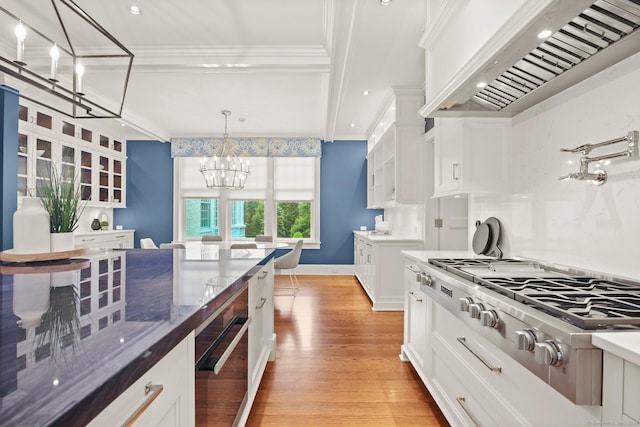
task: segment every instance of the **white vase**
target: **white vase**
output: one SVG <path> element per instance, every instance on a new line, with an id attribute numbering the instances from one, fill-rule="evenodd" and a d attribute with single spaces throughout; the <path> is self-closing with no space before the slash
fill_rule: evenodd
<path id="1" fill-rule="evenodd" d="M 50 252 L 50 222 L 49 215 L 43 207 L 39 198 L 35 197 L 24 197 L 22 200 L 22 206 L 13 214 L 13 252 L 16 254 L 29 254 L 46 253 Z"/>
<path id="2" fill-rule="evenodd" d="M 47 310 L 49 306 L 50 288 L 50 273 L 39 273 L 35 274 L 13 274 L 13 313 L 21 319 L 21 326 L 25 329 L 35 328 L 40 325 L 42 316 Z"/>
<path id="3" fill-rule="evenodd" d="M 67 232 L 63 233 L 50 233 L 50 248 L 51 252 L 60 252 L 72 250 L 75 248 L 74 243 L 74 236 L 73 232 Z"/>

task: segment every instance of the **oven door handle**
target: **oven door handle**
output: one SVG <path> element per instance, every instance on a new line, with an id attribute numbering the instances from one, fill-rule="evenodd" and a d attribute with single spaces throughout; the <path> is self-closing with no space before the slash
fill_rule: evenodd
<path id="1" fill-rule="evenodd" d="M 251 317 L 246 317 L 236 316 L 197 362 L 195 367 L 196 371 L 212 371 L 217 375 L 246 332 L 251 322 Z M 237 324 L 242 324 L 242 327 L 238 331 L 233 339 L 228 346 L 217 360 L 211 357 L 211 354 L 220 346 L 220 341 L 226 337 Z M 215 360 L 215 363 L 211 367 L 211 363 Z"/>
<path id="2" fill-rule="evenodd" d="M 218 375 L 222 369 L 224 365 L 242 338 L 247 331 L 250 324 L 251 324 L 252 318 L 248 317 L 241 328 L 233 339 L 229 345 L 225 350 L 215 365 L 213 371 L 215 375 Z"/>

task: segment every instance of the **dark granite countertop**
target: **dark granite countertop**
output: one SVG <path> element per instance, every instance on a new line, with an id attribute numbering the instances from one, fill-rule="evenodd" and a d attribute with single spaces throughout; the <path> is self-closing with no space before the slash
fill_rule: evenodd
<path id="1" fill-rule="evenodd" d="M 0 264 L 0 426 L 84 425 L 131 385 L 212 313 L 264 264 L 274 256 L 274 249 L 224 249 L 224 245 L 203 245 L 185 249 L 169 250 L 91 250 L 80 258 L 46 263 L 14 264 Z"/>

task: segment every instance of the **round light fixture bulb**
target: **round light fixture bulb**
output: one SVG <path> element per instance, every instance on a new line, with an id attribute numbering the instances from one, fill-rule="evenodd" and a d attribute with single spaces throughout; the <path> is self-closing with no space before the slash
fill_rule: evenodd
<path id="1" fill-rule="evenodd" d="M 82 76 L 84 75 L 85 69 L 82 63 L 77 63 L 75 68 L 76 72 L 77 75 L 81 77 Z"/>
<path id="2" fill-rule="evenodd" d="M 369 91 L 368 90 L 364 90 L 363 93 L 364 96 L 369 95 Z"/>
<path id="3" fill-rule="evenodd" d="M 60 51 L 56 44 L 54 44 L 52 48 L 50 50 L 50 56 L 52 59 L 57 61 L 59 59 L 60 55 Z"/>
<path id="4" fill-rule="evenodd" d="M 550 35 L 551 37 L 552 31 L 547 29 L 540 32 L 537 37 L 541 39 L 544 39 L 549 37 Z"/>
<path id="5" fill-rule="evenodd" d="M 487 83 L 483 81 L 482 81 L 478 83 L 477 83 L 476 87 L 481 89 L 487 86 Z"/>
<path id="6" fill-rule="evenodd" d="M 141 13 L 140 7 L 133 5 L 129 8 L 130 13 L 134 15 L 140 15 Z"/>
<path id="7" fill-rule="evenodd" d="M 14 31 L 16 38 L 20 41 L 24 41 L 26 37 L 26 31 L 21 21 L 20 20 L 18 24 L 15 28 L 15 33 Z"/>
<path id="8" fill-rule="evenodd" d="M 392 0 L 380 0 L 380 4 L 384 6 L 387 6 L 391 4 Z"/>

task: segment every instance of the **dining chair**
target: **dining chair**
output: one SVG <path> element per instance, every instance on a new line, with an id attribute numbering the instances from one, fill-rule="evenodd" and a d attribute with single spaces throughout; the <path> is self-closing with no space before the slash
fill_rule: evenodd
<path id="1" fill-rule="evenodd" d="M 140 241 L 140 247 L 143 249 L 159 249 L 153 240 L 154 239 L 148 238 L 141 238 Z"/>
<path id="2" fill-rule="evenodd" d="M 298 266 L 302 250 L 303 240 L 299 239 L 296 243 L 293 249 L 287 253 L 275 259 L 274 266 L 275 272 L 280 272 L 283 270 L 289 270 L 290 286 L 276 287 L 276 289 L 282 289 L 291 290 L 295 296 L 299 288 L 299 284 L 295 270 Z"/>
<path id="3" fill-rule="evenodd" d="M 255 243 L 233 243 L 230 245 L 230 249 L 257 249 L 257 244 Z"/>
<path id="4" fill-rule="evenodd" d="M 215 235 L 203 235 L 201 239 L 202 242 L 219 242 L 223 240 L 222 237 L 223 236 Z"/>
<path id="5" fill-rule="evenodd" d="M 184 249 L 186 248 L 185 244 L 181 243 L 161 243 L 159 247 L 161 249 Z"/>
<path id="6" fill-rule="evenodd" d="M 255 241 L 258 242 L 273 242 L 273 236 L 269 235 L 256 235 L 255 237 Z"/>

